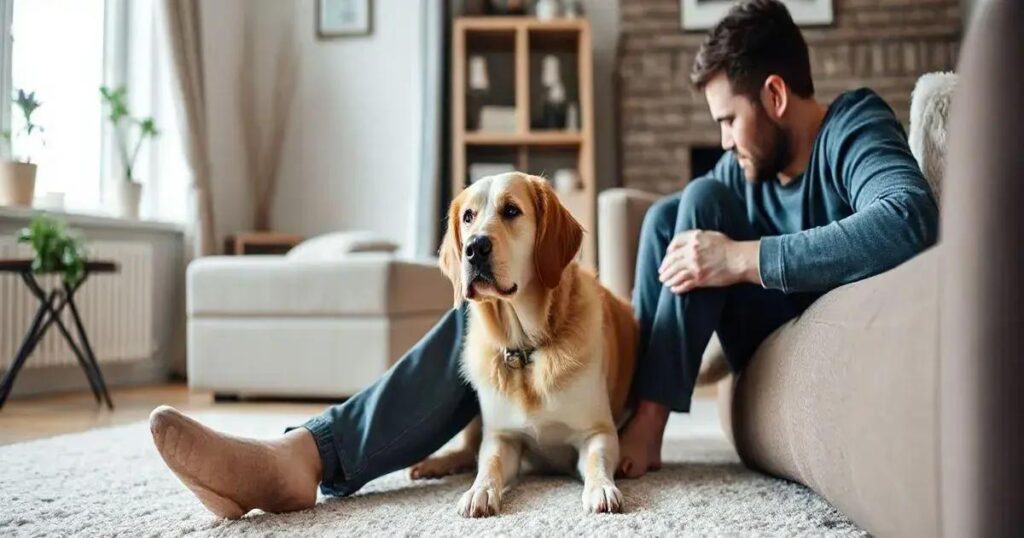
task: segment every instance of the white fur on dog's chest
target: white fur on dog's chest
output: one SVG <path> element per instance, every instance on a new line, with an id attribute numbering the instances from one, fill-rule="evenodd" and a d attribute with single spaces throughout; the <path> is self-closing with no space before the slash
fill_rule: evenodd
<path id="1" fill-rule="evenodd" d="M 610 411 L 600 361 L 595 360 L 567 387 L 543 402 L 539 409 L 528 412 L 516 401 L 500 393 L 489 385 L 475 383 L 480 401 L 484 430 L 521 441 L 524 447 L 524 457 L 536 456 L 547 466 L 563 470 L 572 469 L 576 455 L 576 450 L 583 441 L 593 433 L 595 427 L 610 422 Z"/>

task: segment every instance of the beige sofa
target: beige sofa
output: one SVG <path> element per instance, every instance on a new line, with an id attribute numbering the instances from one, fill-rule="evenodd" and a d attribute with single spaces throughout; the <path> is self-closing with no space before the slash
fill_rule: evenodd
<path id="1" fill-rule="evenodd" d="M 374 382 L 451 308 L 451 287 L 437 268 L 436 259 L 411 260 L 387 252 L 327 253 L 312 258 L 294 255 L 278 256 L 213 256 L 196 259 L 189 265 L 186 281 L 188 372 L 189 388 L 213 391 L 218 398 L 261 396 L 346 398 Z"/>
<path id="2" fill-rule="evenodd" d="M 998 536 L 1024 533 L 1024 435 L 1020 432 L 1024 398 L 1019 387 L 1024 377 L 1024 283 L 1024 147 L 1019 129 L 1024 125 L 1024 2 L 1003 0 L 981 5 L 965 42 L 959 66 L 960 80 L 953 106 L 950 149 L 943 190 L 941 242 L 938 246 L 886 273 L 833 290 L 771 336 L 759 348 L 750 366 L 736 379 L 719 385 L 723 424 L 746 465 L 811 487 L 872 534 L 903 536 Z M 618 294 L 630 294 L 638 234 L 644 213 L 655 198 L 645 193 L 617 189 L 603 193 L 599 199 L 601 279 Z"/>

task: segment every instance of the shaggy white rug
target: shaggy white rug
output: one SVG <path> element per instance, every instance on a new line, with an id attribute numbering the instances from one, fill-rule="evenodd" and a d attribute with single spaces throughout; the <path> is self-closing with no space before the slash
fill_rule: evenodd
<path id="1" fill-rule="evenodd" d="M 860 529 L 813 492 L 802 486 L 757 474 L 741 466 L 734 451 L 719 431 L 712 402 L 697 401 L 692 415 L 673 416 L 665 443 L 666 468 L 641 479 L 618 482 L 626 500 L 626 514 L 588 515 L 581 512 L 581 485 L 568 477 L 526 477 L 507 493 L 500 517 L 469 521 L 455 514 L 455 502 L 472 481 L 470 474 L 413 484 L 402 471 L 384 476 L 350 498 L 322 498 L 314 509 L 277 516 L 256 511 L 239 521 L 220 520 L 209 514 L 163 465 L 152 444 L 145 422 L 0 447 L 0 536 L 86 536 L 275 535 L 294 536 L 339 535 L 502 535 L 506 536 L 633 535 L 864 535 Z M 243 435 L 274 436 L 286 425 L 300 424 L 305 417 L 217 412 L 197 414 L 198 419 L 214 427 Z"/>

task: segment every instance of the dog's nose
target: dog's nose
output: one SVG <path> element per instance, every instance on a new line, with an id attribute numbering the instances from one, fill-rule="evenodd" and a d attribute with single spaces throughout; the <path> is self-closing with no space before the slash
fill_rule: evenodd
<path id="1" fill-rule="evenodd" d="M 481 235 L 470 238 L 465 247 L 465 255 L 472 265 L 477 266 L 487 263 L 492 249 L 492 243 L 489 237 Z"/>

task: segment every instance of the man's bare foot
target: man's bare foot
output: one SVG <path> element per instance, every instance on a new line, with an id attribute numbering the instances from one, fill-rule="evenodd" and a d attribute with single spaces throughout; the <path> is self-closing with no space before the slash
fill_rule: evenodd
<path id="1" fill-rule="evenodd" d="M 640 401 L 634 414 L 619 435 L 620 455 L 620 460 L 616 475 L 628 478 L 637 478 L 649 471 L 658 471 L 661 467 L 661 447 L 665 427 L 670 411 L 668 407 L 654 402 L 646 401 Z"/>
<path id="2" fill-rule="evenodd" d="M 167 465 L 210 511 L 219 516 L 236 520 L 256 508 L 269 512 L 286 512 L 312 507 L 315 503 L 322 470 L 320 459 L 312 433 L 300 427 L 276 439 L 262 440 L 237 437 L 215 431 L 187 417 L 172 407 L 160 406 L 150 414 L 150 427 L 156 448 Z"/>

